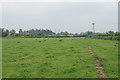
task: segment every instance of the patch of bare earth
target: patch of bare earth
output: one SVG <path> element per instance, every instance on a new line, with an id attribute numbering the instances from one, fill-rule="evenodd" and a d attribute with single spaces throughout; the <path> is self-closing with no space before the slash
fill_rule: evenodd
<path id="1" fill-rule="evenodd" d="M 103 66 L 100 62 L 99 58 L 96 56 L 92 48 L 89 46 L 88 49 L 90 53 L 94 58 L 94 60 L 95 66 L 97 70 L 99 73 L 98 78 L 100 78 L 102 80 L 108 80 L 108 78 L 105 73 Z"/>

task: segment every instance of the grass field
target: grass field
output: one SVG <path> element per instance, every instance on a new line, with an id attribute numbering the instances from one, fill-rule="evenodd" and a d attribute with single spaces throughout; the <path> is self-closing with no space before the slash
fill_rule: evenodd
<path id="1" fill-rule="evenodd" d="M 109 78 L 117 78 L 118 76 L 118 43 L 117 41 L 103 40 L 98 39 L 78 38 L 3 38 L 2 46 L 2 58 L 3 62 L 2 69 L 3 70 L 2 74 L 3 78 L 96 78 L 98 77 L 98 73 L 95 67 L 93 57 L 90 53 L 88 49 L 89 46 L 91 46 L 94 51 L 95 55 L 97 55 L 99 58 L 102 64 L 106 74 Z"/>

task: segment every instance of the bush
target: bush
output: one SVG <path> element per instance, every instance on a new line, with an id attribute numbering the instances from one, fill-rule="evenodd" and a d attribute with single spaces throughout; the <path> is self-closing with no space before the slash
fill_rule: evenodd
<path id="1" fill-rule="evenodd" d="M 90 35 L 87 37 L 97 39 L 110 40 L 120 40 L 120 38 L 117 36 L 120 35 L 120 34 L 116 33 L 104 34 L 106 33 L 102 33 L 94 35 Z"/>

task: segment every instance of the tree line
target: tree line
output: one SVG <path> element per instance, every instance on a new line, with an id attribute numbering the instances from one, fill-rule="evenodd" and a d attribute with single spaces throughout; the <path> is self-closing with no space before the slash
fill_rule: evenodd
<path id="1" fill-rule="evenodd" d="M 93 35 L 90 35 L 87 37 L 97 39 L 110 40 L 120 40 L 120 36 L 119 38 L 120 34 L 120 33 L 116 32 L 115 33 L 111 31 L 109 31 L 105 33 L 101 33 Z"/>
<path id="2" fill-rule="evenodd" d="M 68 31 L 56 33 L 51 30 L 45 29 L 32 29 L 24 31 L 21 29 L 20 28 L 17 34 L 16 31 L 14 29 L 10 30 L 2 28 L 0 28 L 0 36 L 3 37 L 21 37 L 36 38 L 51 38 L 66 37 L 84 37 L 97 39 L 112 40 L 120 40 L 119 36 L 120 34 L 119 32 L 109 31 L 108 31 L 104 33 L 93 33 L 92 31 L 88 31 L 80 33 L 72 33 L 66 32 Z"/>
<path id="3" fill-rule="evenodd" d="M 18 33 L 16 33 L 16 31 L 14 29 L 10 30 L 2 28 L 0 28 L 1 36 L 2 37 L 38 37 L 51 36 L 62 36 L 75 35 L 72 33 L 68 33 L 67 31 L 63 32 L 56 33 L 51 30 L 47 29 L 32 29 L 24 31 L 26 30 L 23 31 L 22 29 L 19 29 Z M 77 34 L 76 32 L 75 36 Z"/>

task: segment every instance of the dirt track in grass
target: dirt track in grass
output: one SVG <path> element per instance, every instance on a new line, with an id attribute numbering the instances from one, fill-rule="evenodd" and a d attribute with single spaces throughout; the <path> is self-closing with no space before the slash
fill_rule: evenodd
<path id="1" fill-rule="evenodd" d="M 103 66 L 100 61 L 99 59 L 95 54 L 92 48 L 89 46 L 88 49 L 90 53 L 94 58 L 94 60 L 95 66 L 97 70 L 99 73 L 98 78 L 101 78 L 101 80 L 108 80 L 108 78 L 105 73 Z"/>

